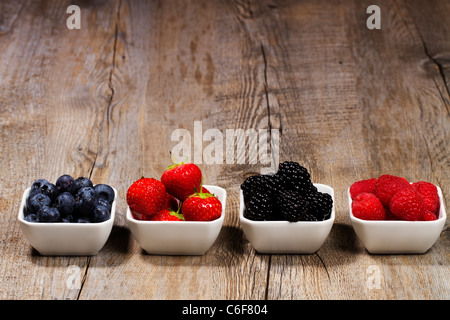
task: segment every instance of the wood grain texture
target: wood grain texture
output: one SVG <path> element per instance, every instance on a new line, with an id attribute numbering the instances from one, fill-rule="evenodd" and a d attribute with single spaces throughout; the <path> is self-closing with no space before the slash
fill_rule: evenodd
<path id="1" fill-rule="evenodd" d="M 368 1 L 187 1 L 20 1 L 3 1 L 0 5 L 0 235 L 0 299 L 272 299 L 276 300 L 329 299 L 450 299 L 448 224 L 433 247 L 424 255 L 369 255 L 351 228 L 346 192 L 351 182 L 388 173 L 400 175 L 412 181 L 427 180 L 440 186 L 448 209 L 449 173 L 450 27 L 446 22 L 450 9 L 450 1 L 380 0 L 382 30 L 368 30 L 366 25 Z M 212 248 L 203 256 L 159 256 L 146 254 L 134 239 L 125 221 L 126 206 L 125 193 L 131 183 L 142 176 L 159 178 L 170 161 L 169 151 L 178 143 L 170 138 L 175 129 L 187 129 L 194 139 L 194 121 L 201 121 L 202 133 L 215 128 L 225 136 L 228 129 L 278 129 L 280 133 L 279 161 L 294 160 L 308 168 L 314 182 L 327 184 L 335 189 L 336 221 L 326 242 L 314 255 L 265 255 L 257 253 L 246 239 L 239 225 L 239 187 L 246 176 L 260 172 L 261 163 L 252 164 L 249 154 L 244 155 L 245 163 L 200 164 L 207 184 L 218 185 L 228 190 L 225 224 Z M 94 257 L 43 257 L 30 247 L 22 235 L 16 218 L 23 191 L 37 178 L 54 180 L 63 173 L 91 177 L 95 183 L 111 183 L 120 193 L 113 231 L 104 248 Z M 66 8 L 71 4 L 81 6 L 81 30 L 66 29 Z M 201 139 L 201 147 L 192 143 L 191 156 L 204 150 L 211 142 Z M 224 143 L 224 157 L 244 152 Z M 77 272 L 81 286 L 70 285 L 68 279 Z M 377 287 L 371 286 L 373 271 L 381 276 Z"/>

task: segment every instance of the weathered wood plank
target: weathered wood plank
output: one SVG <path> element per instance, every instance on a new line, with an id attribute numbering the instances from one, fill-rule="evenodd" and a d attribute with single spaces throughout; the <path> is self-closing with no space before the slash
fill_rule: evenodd
<path id="1" fill-rule="evenodd" d="M 449 28 L 445 22 L 450 9 L 448 1 L 381 1 L 382 30 L 367 30 L 366 25 L 368 1 L 114 1 L 79 2 L 82 12 L 82 30 L 68 30 L 65 25 L 67 2 L 3 1 L 0 5 L 0 152 L 3 161 L 0 170 L 0 252 L 0 299 L 449 299 L 448 236 L 447 227 L 433 248 L 424 255 L 369 255 L 351 230 L 345 191 L 353 181 L 392 172 L 411 180 L 428 180 L 441 186 L 445 196 L 449 191 L 448 165 L 449 105 L 448 83 Z M 336 222 L 324 246 L 313 255 L 263 255 L 256 253 L 239 228 L 239 187 L 246 176 L 260 171 L 262 165 L 247 153 L 243 165 L 235 159 L 244 151 L 225 144 L 227 129 L 271 129 L 281 130 L 280 160 L 297 160 L 310 170 L 313 181 L 333 186 L 336 198 Z M 201 121 L 201 134 L 212 128 L 224 135 L 224 164 L 209 164 L 204 157 L 199 164 L 208 183 L 225 187 L 228 193 L 226 219 L 216 244 L 202 257 L 145 255 L 130 233 L 125 220 L 127 187 L 141 175 L 158 178 L 170 161 L 169 152 L 177 142 L 170 139 L 175 129 L 187 129 L 192 136 L 191 161 L 211 143 L 195 135 L 194 121 Z M 91 176 L 94 182 L 107 182 L 118 189 L 119 195 L 115 225 L 106 246 L 95 257 L 43 257 L 31 249 L 21 235 L 16 218 L 23 190 L 38 176 L 53 180 L 63 173 Z M 231 163 L 225 163 L 228 155 L 236 156 Z"/>
<path id="2" fill-rule="evenodd" d="M 1 205 L 2 261 L 1 265 L 2 279 L 2 299 L 77 299 L 79 291 L 66 282 L 75 271 L 82 277 L 89 263 L 89 257 L 42 257 L 30 247 L 20 232 L 17 217 L 22 193 L 35 179 L 44 178 L 53 181 L 66 172 L 75 176 L 89 176 L 92 168 L 100 163 L 107 140 L 103 120 L 107 114 L 110 91 L 108 86 L 114 30 L 111 25 L 115 18 L 114 7 L 96 2 L 89 8 L 83 7 L 83 26 L 91 24 L 97 27 L 71 31 L 66 28 L 66 11 L 68 4 L 63 2 L 36 2 L 24 1 L 4 4 L 8 11 L 2 11 L 2 30 L 0 37 L 2 62 L 1 67 L 1 125 L 2 183 Z M 94 176 L 94 183 L 104 182 L 104 176 Z"/>
<path id="3" fill-rule="evenodd" d="M 353 181 L 378 176 L 384 173 L 398 174 L 412 181 L 427 180 L 446 186 L 445 164 L 449 157 L 440 147 L 430 149 L 430 141 L 437 141 L 433 144 L 441 147 L 448 135 L 448 114 L 434 82 L 425 77 L 418 67 L 426 56 L 417 33 L 409 29 L 404 12 L 394 3 L 386 2 L 380 7 L 383 14 L 383 28 L 391 32 L 369 31 L 365 25 L 366 20 L 365 9 L 371 4 L 358 2 L 349 6 L 342 3 L 311 3 L 283 2 L 282 6 L 263 9 L 251 23 L 255 37 L 265 39 L 264 45 L 268 74 L 268 92 L 275 91 L 272 100 L 279 111 L 283 133 L 281 143 L 281 159 L 295 159 L 309 167 L 314 181 L 333 185 L 336 193 L 336 223 L 328 240 L 314 256 L 272 256 L 269 283 L 269 298 L 316 299 L 344 298 L 409 299 L 415 296 L 425 299 L 435 296 L 448 297 L 448 284 L 439 285 L 439 278 L 430 279 L 425 275 L 429 273 L 448 274 L 448 268 L 440 265 L 449 259 L 445 252 L 446 232 L 427 256 L 394 256 L 383 258 L 368 255 L 358 242 L 349 223 L 346 190 Z M 367 282 L 375 270 L 385 286 L 372 287 Z M 424 101 L 429 105 L 436 105 L 434 113 L 427 112 L 427 118 L 420 117 L 429 109 L 423 106 Z M 436 265 L 426 264 L 430 256 L 439 261 Z M 434 285 L 425 289 L 422 284 L 427 281 L 433 281 Z M 349 238 L 357 243 L 348 248 Z M 290 21 L 290 26 L 281 22 Z"/>
<path id="4" fill-rule="evenodd" d="M 127 121 L 117 120 L 118 139 L 113 143 L 118 148 L 125 148 L 130 144 L 139 147 L 131 154 L 125 154 L 121 160 L 116 158 L 109 169 L 120 177 L 123 195 L 130 184 L 142 175 L 158 178 L 169 163 L 169 152 L 176 143 L 170 140 L 173 131 L 179 128 L 186 129 L 190 132 L 192 140 L 192 161 L 196 161 L 204 172 L 204 183 L 226 187 L 228 192 L 227 211 L 223 229 L 214 245 L 203 257 L 190 257 L 151 256 L 144 253 L 130 235 L 129 252 L 116 252 L 109 245 L 91 261 L 90 269 L 98 270 L 96 278 L 85 282 L 80 299 L 110 298 L 143 299 L 233 299 L 237 298 L 264 299 L 269 258 L 257 256 L 244 238 L 238 226 L 238 189 L 243 171 L 236 172 L 231 165 L 208 165 L 195 157 L 196 148 L 203 139 L 194 132 L 194 121 L 201 121 L 202 134 L 209 129 L 217 129 L 225 135 L 226 129 L 266 126 L 266 106 L 260 104 L 253 94 L 254 86 L 258 86 L 261 93 L 263 69 L 252 58 L 253 52 L 244 50 L 247 39 L 239 39 L 239 25 L 227 23 L 236 14 L 227 3 L 213 3 L 209 2 L 184 4 L 179 2 L 160 2 L 138 2 L 122 3 L 119 14 L 117 48 L 116 57 L 126 57 L 116 63 L 114 72 L 119 74 L 122 81 L 113 83 L 115 107 L 134 117 Z M 107 261 L 110 256 L 114 257 L 114 268 L 98 268 L 97 262 Z M 203 149 L 207 146 L 208 142 L 202 142 Z M 224 47 L 213 45 L 220 42 Z M 134 128 L 129 126 L 137 120 Z M 198 22 L 197 16 L 204 17 Z M 244 76 L 244 84 L 239 83 Z M 224 19 L 215 19 L 221 15 Z M 246 115 L 250 111 L 254 116 Z M 241 68 L 248 68 L 244 73 Z M 257 76 L 253 75 L 256 67 Z"/>

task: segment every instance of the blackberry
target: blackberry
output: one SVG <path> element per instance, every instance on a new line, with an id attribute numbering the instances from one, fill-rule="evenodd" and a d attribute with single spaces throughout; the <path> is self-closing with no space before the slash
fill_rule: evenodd
<path id="1" fill-rule="evenodd" d="M 263 192 L 269 193 L 274 196 L 282 187 L 281 182 L 281 177 L 276 175 L 267 175 L 259 174 L 252 176 L 248 177 L 241 186 L 241 188 L 246 194 L 246 192 L 250 193 Z"/>
<path id="2" fill-rule="evenodd" d="M 321 221 L 330 218 L 333 204 L 333 200 L 329 194 L 318 192 L 317 188 L 313 184 L 308 170 L 297 163 L 292 161 L 286 161 L 279 164 L 279 169 L 277 173 L 273 175 L 255 175 L 247 178 L 241 185 L 244 197 L 244 201 L 246 209 L 243 215 L 248 219 L 261 221 L 266 220 L 285 220 L 293 222 L 298 221 Z"/>
<path id="3" fill-rule="evenodd" d="M 297 191 L 291 190 L 280 191 L 278 198 L 277 206 L 279 210 L 280 215 L 286 220 L 293 222 L 300 221 L 304 220 L 309 211 L 308 210 L 308 203 L 304 197 L 302 197 L 301 193 Z"/>
<path id="4" fill-rule="evenodd" d="M 307 214 L 304 216 L 302 221 L 320 221 L 317 217 L 317 216 L 312 213 L 308 210 Z"/>
<path id="5" fill-rule="evenodd" d="M 274 207 L 273 203 L 273 199 L 270 194 L 262 192 L 258 192 L 253 194 L 249 200 L 244 213 L 244 217 L 251 220 L 262 221 L 266 220 L 270 220 L 273 212 Z"/>
<path id="6" fill-rule="evenodd" d="M 247 208 L 249 205 L 249 201 L 255 193 L 265 193 L 269 194 L 273 199 L 278 195 L 278 191 L 282 189 L 281 178 L 276 175 L 265 175 L 259 174 L 252 176 L 248 177 L 241 186 L 243 192 L 244 198 L 244 202 Z"/>
<path id="7" fill-rule="evenodd" d="M 279 164 L 279 168 L 277 174 L 281 178 L 281 182 L 286 189 L 293 190 L 297 191 L 304 195 L 310 192 L 313 187 L 308 170 L 297 163 L 292 161 L 286 161 Z"/>
<path id="8" fill-rule="evenodd" d="M 283 189 L 282 180 L 280 176 L 278 175 L 262 175 L 262 182 L 264 186 L 264 191 L 265 191 L 270 194 L 274 197 L 278 196 L 279 191 Z"/>
<path id="9" fill-rule="evenodd" d="M 322 221 L 330 218 L 333 204 L 332 198 L 330 194 L 319 192 L 309 193 L 305 198 L 309 205 L 309 212 L 311 216 L 316 218 L 316 221 Z"/>
<path id="10" fill-rule="evenodd" d="M 258 174 L 247 178 L 241 185 L 241 189 L 243 192 L 245 206 L 248 207 L 249 205 L 249 201 L 254 193 L 255 193 L 255 186 L 260 183 Z"/>

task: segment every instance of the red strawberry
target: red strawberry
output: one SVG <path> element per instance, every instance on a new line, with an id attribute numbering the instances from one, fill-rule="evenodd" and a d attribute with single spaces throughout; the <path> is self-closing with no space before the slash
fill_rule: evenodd
<path id="1" fill-rule="evenodd" d="M 189 196 L 200 190 L 202 182 L 202 173 L 198 166 L 194 164 L 190 163 L 187 164 L 182 163 L 169 166 L 164 172 L 161 177 L 161 182 L 165 185 L 167 192 L 179 200 L 183 201 Z"/>
<path id="2" fill-rule="evenodd" d="M 389 207 L 391 212 L 398 218 L 405 220 L 412 221 L 423 220 L 426 210 L 425 204 L 422 198 L 419 193 L 412 188 L 404 188 L 396 193 L 391 199 Z"/>
<path id="3" fill-rule="evenodd" d="M 424 215 L 423 218 L 424 221 L 432 221 L 437 220 L 437 216 L 432 212 L 428 210 L 427 210 Z"/>
<path id="4" fill-rule="evenodd" d="M 426 209 L 436 214 L 438 211 L 440 205 L 440 201 L 437 188 L 435 185 L 429 182 L 424 181 L 420 181 L 412 184 L 413 189 L 417 191 L 422 197 L 425 203 Z"/>
<path id="5" fill-rule="evenodd" d="M 391 199 L 394 194 L 401 190 L 405 188 L 410 188 L 409 182 L 405 179 L 401 177 L 386 174 L 379 177 L 376 184 L 375 190 L 375 194 L 379 199 L 384 206 L 388 207 Z"/>
<path id="6" fill-rule="evenodd" d="M 359 194 L 365 192 L 370 193 L 374 193 L 375 191 L 376 184 L 377 180 L 376 178 L 370 178 L 372 179 L 361 180 L 354 183 L 350 186 L 350 194 L 352 199 L 353 199 Z"/>
<path id="7" fill-rule="evenodd" d="M 360 219 L 367 220 L 384 220 L 386 217 L 386 212 L 384 207 L 378 198 L 374 194 L 370 193 L 361 193 L 355 197 L 355 198 L 352 202 L 352 212 L 354 216 Z"/>
<path id="8" fill-rule="evenodd" d="M 189 197 L 183 202 L 181 210 L 184 217 L 186 221 L 210 221 L 218 219 L 222 213 L 222 205 L 219 199 L 213 195 L 209 193 L 195 193 Z"/>
<path id="9" fill-rule="evenodd" d="M 201 191 L 203 193 L 210 193 L 210 191 L 203 186 L 200 188 L 202 188 Z"/>
<path id="10" fill-rule="evenodd" d="M 166 200 L 166 190 L 163 184 L 158 180 L 151 178 L 141 178 L 132 184 L 127 191 L 126 197 L 127 203 L 133 213 L 134 217 L 141 220 L 147 220 L 149 216 L 156 214 L 164 204 Z"/>
<path id="11" fill-rule="evenodd" d="M 159 211 L 155 214 L 151 216 L 150 215 L 149 221 L 184 221 L 184 217 L 180 214 L 179 213 L 172 210 L 166 209 L 164 209 Z"/>
<path id="12" fill-rule="evenodd" d="M 180 203 L 179 200 L 174 197 L 168 193 L 166 193 L 166 199 L 164 204 L 162 208 L 176 211 L 178 208 Z"/>

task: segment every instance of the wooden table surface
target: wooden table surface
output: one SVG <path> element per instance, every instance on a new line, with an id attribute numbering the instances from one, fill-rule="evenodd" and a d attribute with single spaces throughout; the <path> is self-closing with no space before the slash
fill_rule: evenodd
<path id="1" fill-rule="evenodd" d="M 449 238 L 447 223 L 435 245 L 424 255 L 372 255 L 366 251 L 351 227 L 346 192 L 352 182 L 389 173 L 414 181 L 427 180 L 442 187 L 445 205 L 449 208 L 450 68 L 450 0 L 331 1 L 240 1 L 146 1 L 142 0 L 44 1 L 0 1 L 0 157 L 0 299 L 253 299 L 257 300 L 346 299 L 450 299 Z M 244 163 L 224 160 L 238 150 L 225 145 L 227 129 L 253 129 L 279 130 L 279 161 L 293 160 L 307 167 L 314 181 L 332 186 L 335 192 L 336 220 L 323 246 L 315 254 L 258 254 L 247 240 L 239 224 L 239 187 L 247 175 L 259 172 L 265 165 L 246 156 Z M 146 254 L 134 239 L 125 220 L 126 207 L 125 194 L 131 183 L 142 176 L 159 178 L 171 161 L 168 153 L 179 143 L 171 137 L 180 128 L 191 134 L 192 155 L 206 152 L 210 142 L 200 137 L 208 128 L 223 134 L 223 164 L 194 159 L 203 172 L 206 184 L 222 186 L 228 193 L 224 225 L 214 245 L 203 256 L 163 256 Z M 63 173 L 89 177 L 96 183 L 109 183 L 119 191 L 116 215 L 111 235 L 102 250 L 96 256 L 64 257 L 41 256 L 25 239 L 16 220 L 23 191 L 38 177 L 54 181 Z M 66 8 L 73 3 L 80 7 L 81 29 L 68 29 Z M 374 3 L 380 7 L 381 29 L 368 29 L 366 9 Z"/>

